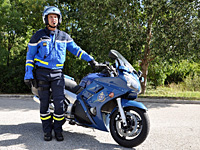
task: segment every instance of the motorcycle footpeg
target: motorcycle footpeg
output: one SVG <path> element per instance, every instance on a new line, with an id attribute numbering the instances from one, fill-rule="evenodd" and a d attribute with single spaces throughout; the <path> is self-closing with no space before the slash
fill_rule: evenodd
<path id="1" fill-rule="evenodd" d="M 71 120 L 69 122 L 70 125 L 75 125 L 76 124 L 75 121 Z"/>
<path id="2" fill-rule="evenodd" d="M 65 114 L 65 118 L 70 119 L 74 119 L 74 115 L 66 113 Z"/>

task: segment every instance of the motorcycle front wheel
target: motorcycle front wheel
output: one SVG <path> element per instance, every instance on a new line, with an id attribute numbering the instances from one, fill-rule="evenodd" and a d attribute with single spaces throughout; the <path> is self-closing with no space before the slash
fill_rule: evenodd
<path id="1" fill-rule="evenodd" d="M 131 107 L 125 107 L 124 110 L 126 118 L 127 124 L 126 126 L 123 124 L 120 113 L 116 109 L 114 113 L 113 112 L 110 118 L 110 131 L 113 138 L 119 145 L 130 148 L 133 147 L 135 147 L 142 143 L 146 138 L 149 132 L 150 125 L 149 118 L 146 111 L 130 106 Z"/>

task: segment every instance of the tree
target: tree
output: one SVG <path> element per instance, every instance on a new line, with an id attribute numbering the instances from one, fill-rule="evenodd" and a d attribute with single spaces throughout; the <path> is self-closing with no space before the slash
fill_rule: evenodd
<path id="1" fill-rule="evenodd" d="M 58 0 L 54 1 L 48 0 L 34 0 L 30 1 L 26 0 L 0 0 L 0 6 L 1 23 L 0 30 L 0 46 L 1 50 L 0 57 L 0 71 L 3 72 L 0 76 L 1 80 L 0 89 L 9 90 L 14 92 L 21 91 L 26 92 L 23 81 L 25 60 L 27 45 L 32 35 L 38 30 L 45 27 L 42 21 L 42 14 L 45 6 L 57 6 L 61 10 L 63 19 L 60 29 L 65 31 L 70 34 L 77 44 L 83 49 L 93 56 L 98 61 L 104 61 L 110 50 L 115 49 L 122 53 L 134 67 L 138 67 L 138 60 L 142 61 L 140 65 L 145 81 L 142 85 L 143 93 L 145 93 L 148 75 L 149 64 L 151 63 L 151 68 L 159 68 L 159 66 L 152 67 L 153 63 L 160 64 L 172 58 L 173 63 L 179 62 L 182 58 L 189 60 L 195 61 L 199 63 L 200 51 L 199 13 L 200 7 L 199 0 L 188 0 L 184 1 L 180 0 L 173 1 L 169 0 L 161 0 L 157 1 L 149 0 L 103 0 L 105 1 L 89 0 L 70 1 Z M 90 71 L 86 62 L 77 59 L 69 53 L 67 53 L 66 64 L 64 70 L 65 73 L 80 79 Z M 149 75 L 157 74 L 155 76 L 166 78 L 165 72 L 161 71 L 157 71 Z M 16 85 L 21 85 L 21 89 L 8 86 L 13 84 Z M 155 84 L 164 83 L 163 79 Z M 156 80 L 154 76 L 151 80 Z M 17 74 L 20 75 L 10 78 Z"/>
<path id="2" fill-rule="evenodd" d="M 2 56 L 5 63 L 9 66 L 10 58 L 10 53 L 13 46 L 15 42 L 17 33 L 20 32 L 20 27 L 22 24 L 22 20 L 21 22 L 20 16 L 21 12 L 14 9 L 15 5 L 14 1 L 12 5 L 11 2 L 7 0 L 3 0 L 5 1 L 1 1 L 0 15 L 2 16 L 2 22 L 0 30 L 1 36 L 1 48 L 2 46 L 4 56 Z"/>
<path id="3" fill-rule="evenodd" d="M 196 29 L 199 27 L 195 25 L 197 15 L 197 11 L 195 11 L 195 2 L 181 1 L 158 1 L 160 2 L 154 1 L 143 1 L 144 9 L 144 15 L 146 19 L 146 37 L 147 37 L 144 50 L 142 57 L 142 64 L 141 62 L 142 71 L 144 74 L 145 81 L 142 85 L 143 89 L 143 93 L 145 93 L 146 82 L 147 78 L 148 70 L 149 63 L 158 56 L 163 58 L 163 60 L 171 57 L 177 61 L 181 58 L 188 57 L 194 57 L 194 55 L 199 54 L 199 51 L 193 46 L 197 44 L 196 37 L 197 39 L 197 33 Z M 192 46 L 190 45 L 195 44 Z"/>
<path id="4" fill-rule="evenodd" d="M 39 20 L 36 18 L 39 16 L 41 20 L 41 16 L 38 13 L 38 6 L 42 6 L 40 5 L 36 5 L 40 3 L 39 2 L 38 0 L 32 1 L 30 2 L 26 0 L 18 0 L 14 1 L 10 0 L 3 0 L 2 2 L 1 0 L 0 14 L 2 17 L 2 23 L 0 28 L 1 38 L 1 45 L 3 49 L 3 55 L 1 55 L 2 61 L 3 59 L 2 64 L 6 63 L 7 67 L 9 66 L 12 53 L 15 55 L 20 53 L 20 49 L 13 49 L 15 46 L 23 44 L 26 50 L 26 43 L 22 39 L 26 40 L 27 37 L 27 39 L 34 33 L 31 33 L 27 30 L 31 30 L 38 27 L 37 23 L 39 21 L 35 21 L 35 24 L 30 24 L 35 20 Z M 11 50 L 15 50 L 15 52 L 13 51 Z M 42 0 L 41 3 L 39 4 L 42 4 Z M 26 34 L 29 33 L 29 35 Z M 32 10 L 29 9 L 31 8 Z"/>
<path id="5" fill-rule="evenodd" d="M 187 57 L 194 58 L 199 52 L 198 46 L 199 36 L 199 25 L 194 23 L 199 20 L 197 17 L 196 1 L 186 1 L 176 0 L 178 1 L 164 0 L 157 1 L 149 0 L 136 0 L 132 1 L 128 0 L 115 0 L 97 1 L 98 0 L 89 1 L 81 0 L 77 2 L 78 4 L 77 13 L 79 34 L 83 37 L 82 42 L 83 46 L 86 45 L 99 60 L 103 60 L 110 49 L 117 49 L 121 53 L 134 65 L 137 59 L 141 59 L 141 69 L 143 73 L 144 81 L 142 84 L 143 93 L 145 93 L 148 73 L 149 64 L 158 56 L 164 60 L 169 58 L 173 58 L 177 60 L 183 57 Z"/>

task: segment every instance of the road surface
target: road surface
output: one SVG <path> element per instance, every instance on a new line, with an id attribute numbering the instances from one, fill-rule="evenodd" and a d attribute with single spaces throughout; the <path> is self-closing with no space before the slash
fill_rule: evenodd
<path id="1" fill-rule="evenodd" d="M 118 150 L 128 150 L 128 148 L 121 147 L 114 141 L 108 132 L 104 132 L 94 129 L 86 128 L 74 125 L 75 126 L 69 125 L 67 121 L 63 127 L 64 131 L 63 133 L 65 140 L 62 142 L 57 142 L 54 137 L 53 140 L 49 142 L 44 142 L 41 124 L 39 116 L 39 105 L 30 98 L 22 97 L 0 97 L 0 150 L 47 150 Z M 200 104 L 173 103 L 143 102 L 148 107 L 148 111 L 151 125 L 149 135 L 144 143 L 131 149 L 135 150 L 200 150 Z"/>

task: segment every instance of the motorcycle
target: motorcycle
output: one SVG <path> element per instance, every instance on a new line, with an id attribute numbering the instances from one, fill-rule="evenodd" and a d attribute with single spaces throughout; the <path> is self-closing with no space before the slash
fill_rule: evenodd
<path id="1" fill-rule="evenodd" d="M 78 85 L 72 77 L 65 75 L 65 96 L 66 98 L 64 102 L 65 106 L 65 117 L 71 125 L 80 125 L 84 127 L 89 127 L 97 129 L 103 131 L 110 132 L 113 138 L 118 144 L 122 146 L 131 148 L 137 146 L 143 142 L 147 138 L 149 131 L 150 127 L 150 123 L 149 118 L 147 112 L 147 108 L 140 102 L 135 101 L 138 95 L 141 91 L 140 81 L 142 72 L 138 71 L 138 73 L 132 66 L 118 51 L 114 50 L 110 50 L 109 57 L 114 60 L 115 63 L 112 65 L 107 62 L 103 63 L 99 63 L 95 65 L 96 70 L 97 68 L 101 72 L 91 73 L 84 77 Z M 32 86 L 32 92 L 35 96 L 32 98 L 36 101 L 39 102 L 38 92 L 36 88 Z M 54 107 L 52 97 L 50 100 L 49 108 L 53 113 Z"/>

